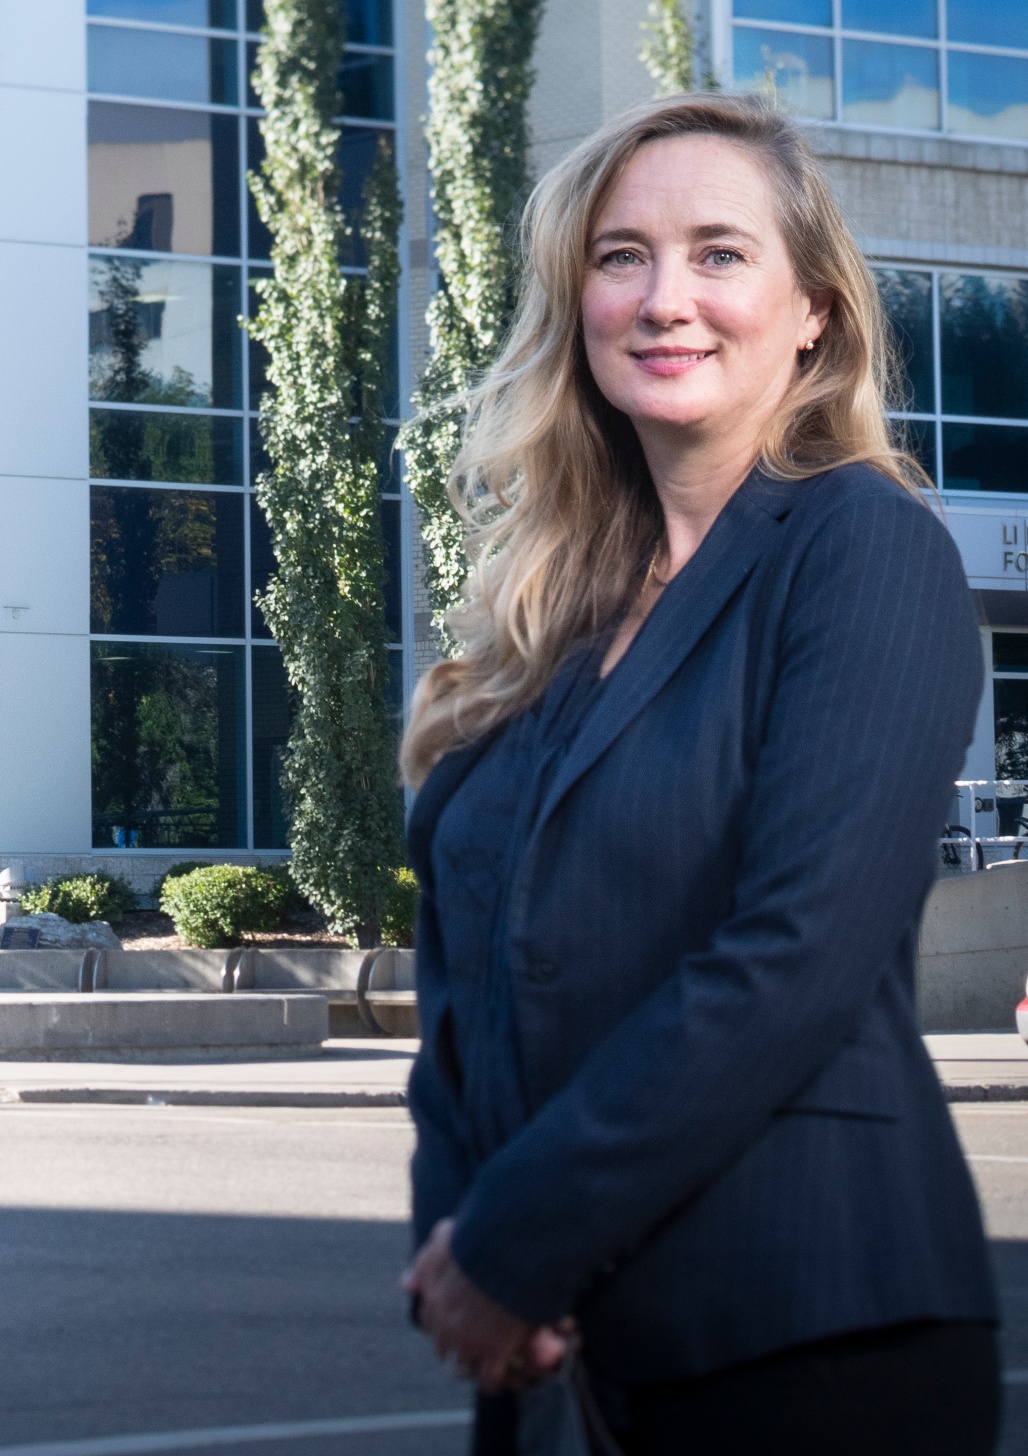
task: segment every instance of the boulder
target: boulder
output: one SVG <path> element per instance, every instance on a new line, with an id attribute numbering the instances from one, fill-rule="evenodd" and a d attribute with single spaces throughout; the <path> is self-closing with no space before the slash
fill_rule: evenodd
<path id="1" fill-rule="evenodd" d="M 101 921 L 74 924 L 53 913 L 41 912 L 19 916 L 16 922 L 19 928 L 38 928 L 40 932 L 37 949 L 121 949 L 121 941 L 108 923 Z"/>

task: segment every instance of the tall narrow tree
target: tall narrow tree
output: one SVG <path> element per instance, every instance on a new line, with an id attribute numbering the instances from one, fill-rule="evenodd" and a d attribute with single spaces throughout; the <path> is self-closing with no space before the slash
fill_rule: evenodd
<path id="1" fill-rule="evenodd" d="M 388 660 L 378 474 L 384 438 L 382 416 L 386 350 L 398 279 L 396 239 L 400 208 L 393 158 L 381 149 L 366 188 L 361 230 L 368 261 L 367 278 L 343 277 L 339 263 L 352 235 L 338 204 L 338 129 L 332 119 L 342 111 L 336 80 L 344 43 L 334 0 L 267 0 L 255 85 L 266 112 L 262 125 L 266 155 L 261 174 L 249 179 L 260 215 L 272 234 L 273 277 L 257 285 L 262 304 L 250 332 L 267 348 L 270 391 L 261 404 L 261 432 L 273 467 L 257 480 L 257 496 L 269 522 L 279 567 L 260 604 L 279 645 L 296 698 L 295 720 L 283 770 L 291 815 L 292 874 L 297 884 L 340 931 L 355 933 L 361 946 L 376 943 L 393 871 L 401 859 L 401 806 L 396 786 L 395 738 L 386 703 Z"/>
<path id="2" fill-rule="evenodd" d="M 531 59 L 544 0 L 428 0 L 425 10 L 433 28 L 427 133 L 435 217 L 434 245 L 441 283 L 429 307 L 431 354 L 413 405 L 420 415 L 403 433 L 408 479 L 421 516 L 421 527 L 428 554 L 426 582 L 444 652 L 452 653 L 457 646 L 445 631 L 444 613 L 458 601 L 467 570 L 463 523 L 450 502 L 446 484 L 458 449 L 463 418 L 460 397 L 495 357 L 511 315 L 517 288 L 512 240 L 527 188 L 526 106 L 532 79 Z"/>
<path id="3" fill-rule="evenodd" d="M 683 11 L 681 0 L 652 0 L 648 8 L 650 20 L 641 23 L 647 37 L 640 48 L 640 56 L 657 85 L 657 96 L 671 95 L 692 90 L 695 83 L 694 70 L 694 38 L 692 24 Z"/>

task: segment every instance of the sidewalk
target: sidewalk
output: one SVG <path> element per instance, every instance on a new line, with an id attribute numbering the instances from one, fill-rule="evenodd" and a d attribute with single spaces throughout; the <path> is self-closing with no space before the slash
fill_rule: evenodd
<path id="1" fill-rule="evenodd" d="M 405 1107 L 406 1085 L 418 1041 L 411 1039 L 331 1039 L 321 1055 L 294 1061 L 216 1062 L 161 1064 L 66 1061 L 0 1061 L 0 1103 L 83 1103 L 282 1107 Z M 950 1101 L 1028 1101 L 1028 1046 L 1015 1033 L 932 1034 L 925 1038 Z"/>

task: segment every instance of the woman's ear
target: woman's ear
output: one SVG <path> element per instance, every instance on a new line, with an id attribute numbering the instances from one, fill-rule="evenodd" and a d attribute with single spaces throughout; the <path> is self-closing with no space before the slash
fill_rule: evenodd
<path id="1" fill-rule="evenodd" d="M 829 289 L 813 290 L 807 297 L 807 315 L 802 325 L 803 343 L 808 339 L 817 340 L 823 331 L 835 301 L 835 292 Z"/>

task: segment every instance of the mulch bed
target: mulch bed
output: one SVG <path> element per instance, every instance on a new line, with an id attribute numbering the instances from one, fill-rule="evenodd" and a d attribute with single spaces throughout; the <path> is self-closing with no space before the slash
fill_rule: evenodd
<path id="1" fill-rule="evenodd" d="M 352 948 L 352 943 L 344 937 L 330 934 L 326 927 L 324 917 L 315 912 L 309 911 L 290 917 L 282 928 L 275 932 L 249 934 L 244 939 L 245 944 L 270 948 L 294 947 L 311 949 Z M 172 950 L 186 948 L 176 932 L 170 917 L 157 910 L 140 910 L 128 913 L 122 921 L 113 927 L 121 939 L 124 949 L 136 951 Z"/>

